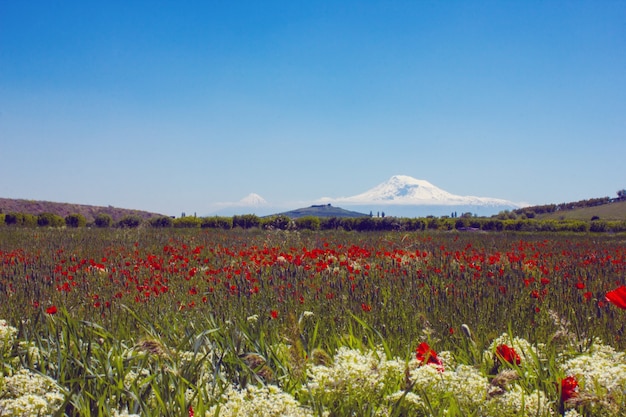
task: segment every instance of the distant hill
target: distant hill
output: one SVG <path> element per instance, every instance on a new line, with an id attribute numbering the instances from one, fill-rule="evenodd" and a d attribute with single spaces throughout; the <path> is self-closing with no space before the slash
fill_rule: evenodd
<path id="1" fill-rule="evenodd" d="M 601 204 L 583 207 L 578 207 L 568 208 L 568 205 L 558 206 L 552 211 L 547 211 L 540 213 L 534 215 L 534 219 L 545 220 L 551 219 L 556 220 L 584 220 L 588 221 L 597 216 L 598 220 L 617 221 L 626 221 L 626 200 L 614 201 L 607 199 L 607 201 Z M 533 207 L 528 207 L 519 211 L 519 214 L 524 214 L 524 212 L 533 212 Z"/>
<path id="2" fill-rule="evenodd" d="M 145 219 L 163 216 L 160 214 L 138 210 L 118 208 L 110 206 L 98 206 L 33 200 L 0 198 L 0 213 L 20 213 L 38 215 L 44 213 L 52 213 L 64 217 L 71 214 L 82 214 L 88 222 L 93 221 L 97 215 L 102 213 L 110 215 L 115 222 L 127 216 L 132 215 Z"/>
<path id="3" fill-rule="evenodd" d="M 307 216 L 324 217 L 351 218 L 369 217 L 369 214 L 359 213 L 360 212 L 346 210 L 338 207 L 335 207 L 330 204 L 326 204 L 322 205 L 313 205 L 309 207 L 292 210 L 287 212 L 279 213 L 280 215 L 284 215 L 293 219 Z"/>

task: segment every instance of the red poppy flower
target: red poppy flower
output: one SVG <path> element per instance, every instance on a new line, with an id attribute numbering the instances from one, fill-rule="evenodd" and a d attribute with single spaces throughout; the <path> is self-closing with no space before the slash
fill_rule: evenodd
<path id="1" fill-rule="evenodd" d="M 278 311 L 275 310 L 271 310 L 270 315 L 272 319 L 277 319 L 278 317 Z"/>
<path id="2" fill-rule="evenodd" d="M 578 395 L 577 390 L 578 386 L 578 382 L 574 376 L 568 376 L 561 381 L 561 402 L 565 402 L 572 398 L 574 398 Z"/>
<path id="3" fill-rule="evenodd" d="M 517 352 L 513 348 L 503 344 L 496 347 L 496 357 L 502 360 L 507 363 L 511 364 L 520 365 L 521 359 Z"/>
<path id="4" fill-rule="evenodd" d="M 626 286 L 621 286 L 614 290 L 608 292 L 605 297 L 607 301 L 611 302 L 618 307 L 622 309 L 626 309 Z"/>
<path id="5" fill-rule="evenodd" d="M 442 361 L 438 358 L 437 354 L 426 342 L 422 342 L 416 349 L 416 359 L 422 364 L 430 364 L 435 365 L 440 372 L 444 370 Z"/>
<path id="6" fill-rule="evenodd" d="M 44 311 L 48 314 L 53 315 L 57 313 L 58 311 L 57 307 L 54 305 L 53 305 L 49 307 Z"/>

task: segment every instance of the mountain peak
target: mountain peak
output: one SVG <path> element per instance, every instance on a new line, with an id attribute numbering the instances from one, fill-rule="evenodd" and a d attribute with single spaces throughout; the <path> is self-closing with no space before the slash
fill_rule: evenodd
<path id="1" fill-rule="evenodd" d="M 455 195 L 439 188 L 425 180 L 417 179 L 407 175 L 394 175 L 386 181 L 374 187 L 369 190 L 357 195 L 335 199 L 322 199 L 326 201 L 350 205 L 357 204 L 396 205 L 443 205 L 447 206 L 462 205 L 492 206 L 497 205 L 510 205 L 515 206 L 515 204 L 504 200 L 484 197 L 464 196 Z"/>
<path id="2" fill-rule="evenodd" d="M 251 193 L 239 201 L 239 204 L 249 206 L 259 206 L 266 205 L 268 204 L 266 200 L 262 197 L 259 195 L 255 193 Z"/>

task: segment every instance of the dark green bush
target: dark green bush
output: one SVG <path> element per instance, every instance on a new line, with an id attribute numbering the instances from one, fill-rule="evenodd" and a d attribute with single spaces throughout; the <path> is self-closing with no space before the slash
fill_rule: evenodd
<path id="1" fill-rule="evenodd" d="M 202 218 L 201 224 L 201 228 L 217 228 L 227 230 L 232 229 L 233 225 L 233 221 L 232 217 L 226 217 L 215 216 L 209 217 Z"/>
<path id="2" fill-rule="evenodd" d="M 81 214 L 77 213 L 73 213 L 65 217 L 65 224 L 69 227 L 85 227 L 87 222 L 85 217 Z"/>
<path id="3" fill-rule="evenodd" d="M 53 227 L 61 227 L 66 225 L 65 219 L 58 215 L 51 213 L 42 213 L 37 216 L 37 222 L 38 226 L 46 227 L 44 226 Z"/>
<path id="4" fill-rule="evenodd" d="M 293 224 L 292 220 L 288 216 L 282 215 L 277 215 L 268 218 L 262 219 L 261 224 L 262 228 L 270 229 L 287 230 L 293 228 Z"/>
<path id="5" fill-rule="evenodd" d="M 37 226 L 37 216 L 31 214 L 19 213 L 7 213 L 5 216 L 5 224 L 10 225 L 21 226 L 25 226 L 32 227 Z"/>
<path id="6" fill-rule="evenodd" d="M 172 218 L 168 216 L 160 216 L 158 217 L 154 217 L 149 220 L 149 224 L 153 227 L 157 228 L 161 228 L 172 227 L 174 222 Z"/>
<path id="7" fill-rule="evenodd" d="M 141 217 L 134 215 L 129 215 L 124 217 L 117 222 L 117 226 L 121 228 L 135 228 L 141 225 L 142 221 Z"/>
<path id="8" fill-rule="evenodd" d="M 109 227 L 113 224 L 113 220 L 111 216 L 105 213 L 100 213 L 95 217 L 94 222 L 95 226 L 101 228 L 107 228 Z"/>
<path id="9" fill-rule="evenodd" d="M 245 229 L 256 227 L 260 227 L 260 218 L 253 214 L 248 214 L 244 215 L 237 215 L 233 216 L 233 227 L 239 227 Z"/>
<path id="10" fill-rule="evenodd" d="M 319 217 L 311 216 L 306 216 L 299 218 L 295 219 L 295 225 L 298 230 L 319 230 L 321 223 Z"/>

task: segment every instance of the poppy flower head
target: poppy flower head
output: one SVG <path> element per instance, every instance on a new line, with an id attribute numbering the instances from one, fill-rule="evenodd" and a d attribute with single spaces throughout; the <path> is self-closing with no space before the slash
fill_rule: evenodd
<path id="1" fill-rule="evenodd" d="M 55 305 L 49 306 L 51 307 L 46 308 L 45 312 L 50 315 L 53 315 L 57 313 L 58 311 L 57 307 Z"/>
<path id="2" fill-rule="evenodd" d="M 605 296 L 606 300 L 611 303 L 622 309 L 626 309 L 626 286 L 621 286 L 614 290 L 608 292 Z"/>
<path id="3" fill-rule="evenodd" d="M 568 376 L 561 381 L 561 402 L 565 402 L 573 398 L 577 397 L 578 393 L 577 394 L 578 382 L 574 376 Z"/>
<path id="4" fill-rule="evenodd" d="M 496 358 L 507 363 L 511 364 L 520 365 L 521 359 L 519 355 L 515 350 L 515 349 L 505 344 L 503 344 L 496 347 Z"/>
<path id="5" fill-rule="evenodd" d="M 421 365 L 428 364 L 435 365 L 440 372 L 444 372 L 443 363 L 438 357 L 437 354 L 426 342 L 422 342 L 416 349 L 416 358 L 420 363 Z"/>

